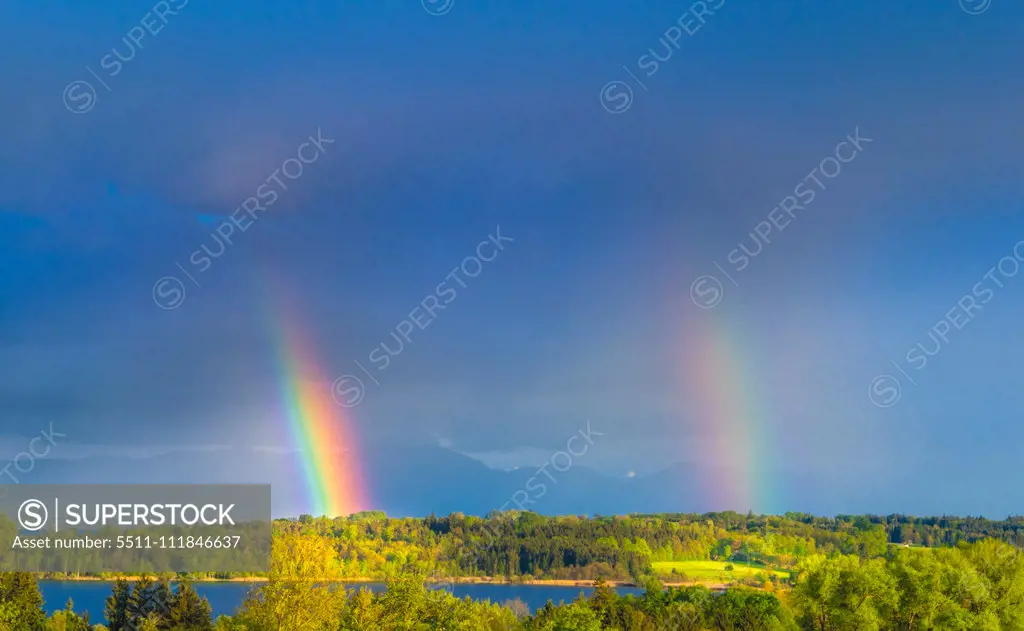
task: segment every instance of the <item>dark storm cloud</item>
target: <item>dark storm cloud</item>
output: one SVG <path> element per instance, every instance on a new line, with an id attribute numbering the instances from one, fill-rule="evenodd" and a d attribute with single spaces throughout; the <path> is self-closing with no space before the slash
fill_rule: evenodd
<path id="1" fill-rule="evenodd" d="M 752 105 L 746 113 L 716 114 L 714 107 L 658 102 L 615 119 L 578 93 L 558 84 L 478 92 L 462 88 L 414 89 L 387 97 L 371 93 L 356 99 L 342 92 L 316 91 L 314 77 L 277 77 L 277 94 L 258 100 L 220 93 L 191 108 L 159 103 L 133 114 L 127 127 L 109 118 L 91 128 L 55 109 L 47 126 L 58 138 L 74 123 L 79 146 L 91 149 L 68 159 L 68 147 L 42 142 L 5 149 L 6 206 L 32 195 L 17 183 L 30 170 L 42 167 L 49 178 L 74 185 L 95 159 L 134 188 L 162 191 L 168 212 L 147 219 L 147 207 L 126 220 L 136 228 L 130 240 L 106 217 L 93 192 L 82 193 L 99 214 L 93 222 L 78 216 L 76 230 L 62 233 L 74 244 L 100 234 L 131 268 L 93 281 L 102 286 L 103 305 L 53 324 L 56 331 L 100 325 L 92 340 L 105 354 L 99 363 L 78 362 L 81 396 L 111 399 L 107 417 L 125 419 L 145 415 L 154 424 L 231 404 L 234 391 L 244 391 L 265 376 L 252 367 L 266 364 L 265 329 L 253 321 L 244 284 L 196 297 L 207 301 L 202 318 L 156 312 L 145 300 L 144 282 L 169 266 L 166 254 L 184 258 L 210 239 L 207 232 L 174 230 L 176 248 L 166 247 L 168 214 L 206 209 L 229 213 L 317 126 L 338 140 L 337 153 L 292 188 L 277 211 L 315 214 L 317 222 L 301 231 L 324 246 L 359 239 L 345 228 L 382 229 L 371 221 L 353 224 L 347 216 L 380 206 L 375 197 L 417 175 L 432 183 L 434 196 L 464 186 L 542 198 L 586 180 L 589 190 L 570 195 L 621 212 L 665 222 L 693 235 L 693 228 L 712 230 L 716 237 L 691 254 L 693 266 L 729 250 L 842 139 L 856 129 L 873 140 L 841 189 L 818 213 L 807 235 L 886 211 L 884 202 L 948 173 L 952 162 L 982 177 L 996 169 L 1013 176 L 1019 126 L 1010 115 L 1018 93 L 1009 88 L 994 96 L 966 94 L 957 101 L 935 105 L 944 91 L 924 92 L 883 104 L 842 104 L 848 93 L 871 91 L 869 78 L 831 94 L 828 106 L 765 114 Z M 260 239 L 257 230 L 272 231 L 272 216 L 246 236 L 252 247 L 229 251 L 214 270 L 238 281 Z M 574 391 L 558 377 L 529 387 L 540 390 L 499 395 L 523 401 L 517 408 Z M 436 417 L 472 419 L 487 413 L 489 405 L 471 406 L 455 394 L 465 412 L 457 414 L 439 399 L 447 388 L 429 384 Z M 575 204 L 561 208 L 508 208 L 524 218 L 550 212 L 587 216 L 594 208 Z M 481 445 L 489 440 L 522 441 L 486 424 L 465 428 Z M 366 326 L 348 346 L 369 346 L 388 329 Z M 278 242 L 282 262 L 292 259 L 303 246 L 288 239 Z M 147 243 L 163 239 L 162 258 L 146 253 Z M 394 418 L 406 413 L 406 404 L 382 404 Z M 648 403 L 645 416 L 663 416 Z M 444 202 L 427 198 L 420 202 L 437 207 Z M 327 274 L 320 281 L 324 286 L 338 278 Z M 9 131 L 25 139 L 8 118 Z M 141 400 L 125 402 L 123 391 Z M 568 415 L 571 403 L 556 407 Z"/>
<path id="2" fill-rule="evenodd" d="M 21 216 L 17 229 L 5 230 L 0 268 L 12 281 L 0 287 L 0 409 L 11 426 L 57 416 L 97 444 L 275 444 L 282 434 L 278 340 L 286 305 L 315 349 L 327 381 L 354 368 L 498 222 L 520 241 L 400 356 L 352 416 L 361 435 L 447 436 L 464 453 L 551 449 L 588 417 L 609 436 L 609 449 L 637 456 L 651 443 L 683 442 L 697 424 L 684 410 L 677 374 L 684 347 L 671 334 L 690 324 L 689 282 L 732 249 L 846 137 L 857 131 L 873 140 L 819 201 L 780 236 L 743 288 L 747 321 L 784 323 L 756 340 L 791 361 L 776 385 L 781 429 L 799 432 L 794 454 L 838 462 L 818 445 L 866 441 L 872 430 L 840 394 L 859 378 L 859 351 L 876 333 L 834 324 L 851 312 L 882 318 L 886 311 L 848 296 L 801 320 L 814 293 L 782 302 L 790 286 L 825 288 L 850 264 L 837 254 L 851 235 L 872 245 L 894 215 L 924 226 L 935 217 L 928 203 L 938 186 L 962 186 L 968 197 L 995 184 L 1019 196 L 1022 83 L 1017 74 L 968 61 L 1009 59 L 1017 43 L 988 35 L 979 21 L 952 26 L 963 36 L 919 51 L 901 42 L 921 27 L 904 15 L 899 34 L 887 27 L 844 51 L 810 50 L 844 31 L 838 20 L 824 21 L 784 48 L 795 27 L 780 16 L 752 34 L 743 29 L 755 11 L 738 3 L 657 76 L 624 115 L 609 116 L 599 104 L 599 87 L 656 40 L 660 21 L 629 31 L 635 40 L 589 38 L 578 54 L 556 46 L 562 35 L 504 34 L 500 54 L 512 61 L 479 69 L 465 50 L 413 68 L 404 55 L 299 54 L 288 40 L 231 50 L 249 31 L 225 33 L 226 16 L 175 23 L 88 116 L 70 114 L 60 101 L 60 88 L 110 42 L 65 40 L 72 50 L 46 57 L 29 37 L 11 44 L 21 65 L 0 67 L 10 91 L 0 109 L 0 212 Z M 165 312 L 152 303 L 152 285 L 203 246 L 218 245 L 197 212 L 228 216 L 317 128 L 337 143 L 200 277 L 180 309 Z M 824 372 L 815 354 L 792 343 L 838 338 L 848 362 Z M 773 40 L 765 50 L 733 52 L 749 36 Z M 267 285 L 274 274 L 295 292 L 280 295 Z M 810 401 L 793 385 L 822 386 Z M 494 27 L 473 26 L 474 37 L 485 39 Z"/>

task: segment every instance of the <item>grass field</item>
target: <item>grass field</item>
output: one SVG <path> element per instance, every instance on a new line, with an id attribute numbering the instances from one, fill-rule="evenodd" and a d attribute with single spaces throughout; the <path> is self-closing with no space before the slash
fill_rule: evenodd
<path id="1" fill-rule="evenodd" d="M 729 582 L 741 580 L 762 573 L 768 573 L 767 569 L 762 566 L 757 566 L 733 562 L 711 561 L 699 561 L 663 562 L 653 562 L 652 566 L 656 574 L 665 578 L 678 577 L 682 580 L 714 582 Z M 775 570 L 774 574 L 781 578 L 789 578 L 789 572 L 782 570 Z M 732 566 L 732 571 L 725 571 L 728 565 Z M 678 574 L 671 574 L 674 568 Z"/>

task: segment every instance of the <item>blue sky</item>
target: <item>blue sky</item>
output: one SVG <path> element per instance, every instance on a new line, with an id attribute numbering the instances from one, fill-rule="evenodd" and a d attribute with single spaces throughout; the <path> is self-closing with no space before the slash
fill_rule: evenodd
<path id="1" fill-rule="evenodd" d="M 590 418 L 608 437 L 585 464 L 613 477 L 721 457 L 700 447 L 706 419 L 694 418 L 683 373 L 690 334 L 717 327 L 739 340 L 758 425 L 772 437 L 772 464 L 836 484 L 838 504 L 859 510 L 1004 514 L 1018 511 L 1024 494 L 1011 486 L 1020 460 L 1022 396 L 1016 376 L 1024 276 L 1010 277 L 910 382 L 889 362 L 902 359 L 1024 236 L 1020 115 L 1024 84 L 1017 67 L 1024 6 L 997 0 L 975 15 L 953 0 L 878 4 L 727 0 L 649 76 L 640 75 L 640 56 L 667 53 L 659 40 L 692 6 L 686 3 L 461 2 L 434 16 L 419 3 L 188 2 L 132 49 L 125 39 L 155 7 L 145 3 L 32 3 L 15 0 L 0 7 L 4 96 L 0 108 L 0 444 L 9 452 L 52 420 L 80 453 L 144 448 L 282 444 L 272 315 L 286 301 L 316 344 L 327 382 L 350 371 L 498 225 L 512 241 L 393 362 L 351 414 L 361 437 L 446 446 L 501 467 L 533 464 Z M 179 309 L 154 306 L 153 285 L 213 239 L 201 215 L 228 216 L 318 129 L 335 142 L 196 280 Z M 714 309 L 701 309 L 690 299 L 693 280 L 716 270 L 782 199 L 855 130 L 872 141 L 741 272 Z M 871 404 L 869 383 L 889 372 L 901 379 L 902 397 L 889 408 Z M 634 91 L 629 110 L 613 115 L 602 106 L 602 87 L 623 80 Z M 69 112 L 64 87 L 84 79 L 98 91 L 89 112 Z M 893 489 L 887 477 L 893 469 L 939 473 Z M 769 509 L 805 508 L 786 488 L 779 488 Z M 116 48 L 128 60 L 114 77 L 101 61 Z"/>

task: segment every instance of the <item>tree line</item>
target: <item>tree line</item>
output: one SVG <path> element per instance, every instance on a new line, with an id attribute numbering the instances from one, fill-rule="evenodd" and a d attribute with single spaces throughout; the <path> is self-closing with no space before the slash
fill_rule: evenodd
<path id="1" fill-rule="evenodd" d="M 400 571 L 447 577 L 497 577 L 507 580 L 582 579 L 631 580 L 639 584 L 652 573 L 652 562 L 714 560 L 755 564 L 770 569 L 792 570 L 801 559 L 813 554 L 854 554 L 866 559 L 884 556 L 891 545 L 949 547 L 989 538 L 1024 548 L 1024 517 L 995 521 L 980 518 L 844 515 L 828 518 L 796 513 L 781 516 L 745 515 L 734 512 L 583 517 L 573 516 L 548 517 L 526 512 L 513 511 L 480 517 L 457 514 L 419 518 L 390 518 L 378 511 L 334 518 L 303 516 L 297 519 L 274 520 L 273 535 L 296 533 L 329 538 L 337 552 L 336 580 L 380 580 Z M 195 579 L 265 576 L 265 573 L 226 571 L 222 568 L 260 565 L 251 555 L 268 553 L 267 547 L 238 550 L 151 550 L 137 563 L 138 550 L 117 550 L 126 564 L 151 572 L 168 556 L 195 569 L 216 553 L 221 571 L 192 574 Z M 47 578 L 82 576 L 117 577 L 116 573 L 75 572 L 76 566 L 89 567 L 84 551 L 40 574 Z"/>
<path id="2" fill-rule="evenodd" d="M 105 608 L 108 626 L 90 625 L 88 614 L 77 614 L 71 604 L 47 618 L 34 576 L 26 573 L 0 574 L 0 631 L 426 631 L 431 630 L 520 631 L 1024 631 L 1024 558 L 1016 547 L 992 539 L 940 549 L 892 548 L 884 558 L 864 559 L 857 555 L 811 555 L 798 562 L 793 589 L 770 591 L 735 586 L 719 593 L 700 586 L 664 589 L 653 579 L 641 595 L 620 595 L 601 580 L 589 596 L 556 605 L 550 602 L 532 614 L 520 601 L 498 604 L 461 599 L 444 590 L 428 589 L 421 574 L 403 572 L 389 578 L 386 591 L 351 590 L 330 581 L 337 553 L 327 538 L 287 534 L 276 544 L 269 581 L 252 590 L 234 615 L 211 619 L 209 602 L 197 595 L 188 580 L 176 584 L 148 579 L 116 582 Z"/>
<path id="3" fill-rule="evenodd" d="M 110 627 L 97 626 L 71 603 L 47 618 L 33 573 L 0 573 L 0 631 L 129 631 L 292 630 L 489 629 L 511 631 L 579 629 L 728 631 L 787 630 L 829 631 L 1024 630 L 1024 562 L 1019 554 L 1021 519 L 991 521 L 978 518 L 915 518 L 898 515 L 817 517 L 807 515 L 763 516 L 728 513 L 575 517 L 546 517 L 524 511 L 477 517 L 458 514 L 439 517 L 393 519 L 377 512 L 332 519 L 309 517 L 276 521 L 267 581 L 251 591 L 236 613 L 213 620 L 208 603 L 196 594 L 191 581 L 210 577 L 199 573 L 116 581 L 104 612 Z M 436 585 L 468 576 L 494 576 L 509 579 L 573 577 L 593 580 L 596 588 L 591 597 L 530 612 L 520 601 L 498 604 L 458 599 Z M 736 585 L 719 592 L 697 585 L 664 588 L 652 570 L 657 561 L 727 560 L 789 569 L 790 580 L 762 583 L 763 590 Z M 618 596 L 604 580 L 625 577 L 647 589 L 639 596 Z M 384 580 L 389 588 L 384 593 L 350 589 L 339 583 L 354 578 Z"/>

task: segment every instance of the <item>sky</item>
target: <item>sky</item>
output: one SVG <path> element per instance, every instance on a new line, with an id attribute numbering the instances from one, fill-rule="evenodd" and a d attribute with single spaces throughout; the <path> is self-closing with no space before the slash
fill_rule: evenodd
<path id="1" fill-rule="evenodd" d="M 242 450 L 249 458 L 206 472 L 211 483 L 260 471 L 261 453 L 292 451 L 281 399 L 283 333 L 300 330 L 317 361 L 301 378 L 329 391 L 340 377 L 360 376 L 361 392 L 333 386 L 354 443 L 441 449 L 501 470 L 539 466 L 587 421 L 604 435 L 580 465 L 612 478 L 642 478 L 680 463 L 736 467 L 734 482 L 720 486 L 756 509 L 1018 515 L 1024 494 L 1014 485 L 1023 448 L 1020 312 L 1024 305 L 1024 241 L 1023 79 L 1018 70 L 1024 6 L 1007 0 L 915 0 L 902 3 L 718 0 L 694 3 L 407 1 L 382 3 L 306 0 L 44 3 L 13 0 L 0 6 L 0 83 L 0 464 L 50 424 L 67 437 L 53 459 Z M 831 504 L 809 506 L 787 479 L 812 478 L 836 490 Z M 394 350 L 404 325 L 407 338 L 382 370 L 381 343 Z M 258 213 L 239 210 L 248 198 L 267 201 Z M 446 303 L 422 327 L 431 299 Z M 367 447 L 364 458 L 389 456 Z"/>

